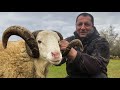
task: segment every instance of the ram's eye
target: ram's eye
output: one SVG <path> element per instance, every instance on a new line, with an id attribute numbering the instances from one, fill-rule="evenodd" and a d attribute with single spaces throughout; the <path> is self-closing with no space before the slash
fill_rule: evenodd
<path id="1" fill-rule="evenodd" d="M 38 40 L 38 43 L 42 43 L 42 41 Z"/>

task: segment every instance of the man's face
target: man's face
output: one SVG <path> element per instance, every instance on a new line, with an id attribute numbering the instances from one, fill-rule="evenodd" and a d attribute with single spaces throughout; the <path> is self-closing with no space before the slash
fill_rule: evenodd
<path id="1" fill-rule="evenodd" d="M 89 16 L 79 16 L 76 23 L 76 30 L 79 36 L 82 37 L 86 37 L 89 32 L 93 29 L 93 25 L 91 19 L 91 17 Z"/>

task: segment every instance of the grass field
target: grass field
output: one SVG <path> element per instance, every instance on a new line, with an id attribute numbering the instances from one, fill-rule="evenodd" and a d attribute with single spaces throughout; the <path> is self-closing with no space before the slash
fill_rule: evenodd
<path id="1" fill-rule="evenodd" d="M 48 78 L 63 78 L 67 75 L 66 72 L 66 65 L 64 64 L 60 66 L 50 66 L 48 76 Z"/>
<path id="2" fill-rule="evenodd" d="M 49 71 L 47 78 L 63 78 L 67 75 L 66 72 L 66 65 L 64 64 L 61 66 L 50 66 Z M 110 60 L 110 62 L 108 66 L 108 77 L 111 78 L 120 78 L 120 60 Z"/>
<path id="3" fill-rule="evenodd" d="M 120 78 L 120 60 L 111 60 L 108 66 L 108 77 L 111 78 Z"/>

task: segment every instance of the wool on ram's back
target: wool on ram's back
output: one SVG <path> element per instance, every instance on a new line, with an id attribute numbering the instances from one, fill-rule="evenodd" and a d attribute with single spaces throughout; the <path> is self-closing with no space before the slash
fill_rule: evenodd
<path id="1" fill-rule="evenodd" d="M 0 56 L 0 77 L 7 78 L 23 78 L 27 77 L 25 78 L 35 77 L 34 74 L 35 76 L 33 60 L 31 60 L 32 58 L 28 56 L 28 54 L 26 52 L 25 48 L 25 44 L 23 40 L 19 40 L 21 41 L 14 41 L 16 42 L 12 41 L 14 42 L 10 41 L 9 40 L 8 45 L 6 49 L 3 49 L 1 41 L 0 44 L 0 51 L 1 49 Z"/>

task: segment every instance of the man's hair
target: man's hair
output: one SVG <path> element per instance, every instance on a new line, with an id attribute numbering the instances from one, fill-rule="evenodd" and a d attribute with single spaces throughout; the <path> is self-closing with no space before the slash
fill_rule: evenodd
<path id="1" fill-rule="evenodd" d="M 82 13 L 78 15 L 76 19 L 76 23 L 77 21 L 79 16 L 87 16 L 91 17 L 91 21 L 94 27 L 94 18 L 91 14 L 87 13 Z"/>

